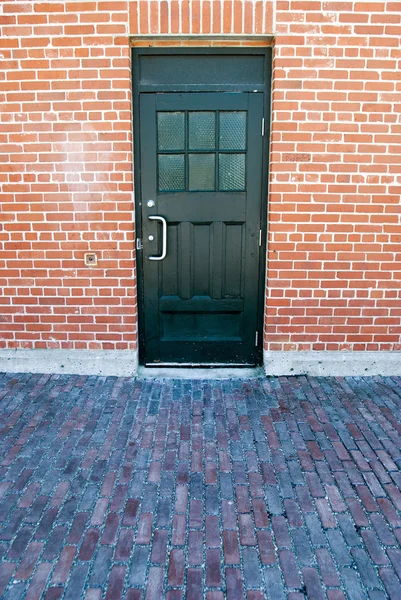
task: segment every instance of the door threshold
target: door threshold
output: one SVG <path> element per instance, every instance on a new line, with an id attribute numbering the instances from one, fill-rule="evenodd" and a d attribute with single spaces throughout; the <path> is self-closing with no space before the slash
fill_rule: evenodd
<path id="1" fill-rule="evenodd" d="M 262 367 L 257 367 L 225 365 L 196 366 L 184 365 L 171 365 L 167 366 L 140 366 L 138 369 L 138 378 L 158 378 L 181 379 L 206 379 L 210 380 L 217 379 L 244 379 L 264 377 L 265 373 Z"/>

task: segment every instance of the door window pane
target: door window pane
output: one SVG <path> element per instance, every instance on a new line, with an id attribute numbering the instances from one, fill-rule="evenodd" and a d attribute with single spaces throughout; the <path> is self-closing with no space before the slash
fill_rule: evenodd
<path id="1" fill-rule="evenodd" d="M 183 191 L 185 188 L 185 163 L 183 154 L 160 154 L 158 157 L 158 189 L 160 192 L 177 191 Z"/>
<path id="2" fill-rule="evenodd" d="M 219 189 L 222 191 L 245 191 L 245 154 L 219 154 Z"/>
<path id="3" fill-rule="evenodd" d="M 158 138 L 158 147 L 159 151 L 169 151 L 184 150 L 185 146 L 185 112 L 158 112 L 157 118 Z"/>
<path id="4" fill-rule="evenodd" d="M 246 146 L 246 111 L 220 111 L 219 136 L 219 148 L 222 150 L 245 150 Z"/>
<path id="5" fill-rule="evenodd" d="M 198 191 L 215 190 L 215 154 L 189 154 L 189 191 Z"/>
<path id="6" fill-rule="evenodd" d="M 211 150 L 215 149 L 215 112 L 189 112 L 189 150 Z"/>

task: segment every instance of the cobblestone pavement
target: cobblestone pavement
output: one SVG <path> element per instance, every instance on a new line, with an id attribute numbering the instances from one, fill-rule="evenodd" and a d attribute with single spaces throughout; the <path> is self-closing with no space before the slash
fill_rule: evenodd
<path id="1" fill-rule="evenodd" d="M 141 600 L 179 599 L 236 600 L 282 600 L 401 599 L 401 378 L 311 378 L 303 377 L 216 381 L 141 380 L 94 377 L 2 374 L 0 378 L 0 598 L 7 600 L 33 599 Z"/>

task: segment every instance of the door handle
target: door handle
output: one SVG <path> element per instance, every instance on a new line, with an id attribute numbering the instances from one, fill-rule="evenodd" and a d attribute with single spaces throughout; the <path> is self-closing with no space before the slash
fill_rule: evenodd
<path id="1" fill-rule="evenodd" d="M 162 254 L 159 256 L 149 256 L 148 258 L 149 260 L 158 261 L 164 260 L 166 256 L 167 252 L 167 223 L 165 218 L 160 216 L 148 216 L 149 220 L 156 220 L 161 222 L 162 224 Z"/>

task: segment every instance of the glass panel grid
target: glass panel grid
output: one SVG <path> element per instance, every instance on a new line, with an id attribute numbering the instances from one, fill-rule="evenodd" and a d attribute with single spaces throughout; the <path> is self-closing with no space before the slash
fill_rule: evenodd
<path id="1" fill-rule="evenodd" d="M 221 153 L 219 155 L 219 191 L 245 191 L 245 154 Z"/>
<path id="2" fill-rule="evenodd" d="M 245 150 L 246 146 L 246 111 L 221 111 L 219 115 L 219 150 Z"/>
<path id="3" fill-rule="evenodd" d="M 200 191 L 245 191 L 246 181 L 246 153 L 239 150 L 246 150 L 247 111 L 190 111 L 168 112 L 157 113 L 158 171 L 158 192 Z M 218 188 L 216 188 L 216 115 L 218 127 Z"/>
<path id="4" fill-rule="evenodd" d="M 216 160 L 214 152 L 213 154 L 188 154 L 189 162 L 189 191 L 215 191 L 215 162 Z"/>
<path id="5" fill-rule="evenodd" d="M 208 112 L 199 111 L 195 112 L 189 112 L 188 117 L 188 124 L 189 150 L 214 150 L 216 145 L 215 118 L 215 112 Z"/>
<path id="6" fill-rule="evenodd" d="M 185 191 L 185 154 L 158 154 L 158 190 L 162 192 Z"/>
<path id="7" fill-rule="evenodd" d="M 185 148 L 185 112 L 158 112 L 157 120 L 158 134 L 158 151 L 175 151 L 179 150 L 183 151 Z"/>

